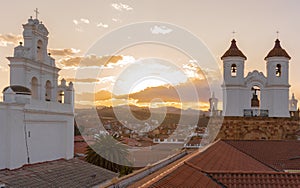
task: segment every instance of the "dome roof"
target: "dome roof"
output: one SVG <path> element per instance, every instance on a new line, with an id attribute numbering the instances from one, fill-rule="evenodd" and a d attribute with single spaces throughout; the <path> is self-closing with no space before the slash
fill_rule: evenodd
<path id="1" fill-rule="evenodd" d="M 3 89 L 3 93 L 10 88 L 11 88 L 11 90 L 17 94 L 26 95 L 31 95 L 31 90 L 26 87 L 18 85 L 11 85 L 13 86 L 9 86 Z"/>
<path id="2" fill-rule="evenodd" d="M 228 57 L 241 57 L 247 59 L 247 58 L 238 48 L 236 44 L 236 40 L 234 38 L 231 42 L 231 46 L 230 47 L 221 58 L 223 61 L 223 58 Z"/>
<path id="3" fill-rule="evenodd" d="M 275 41 L 275 45 L 274 47 L 268 54 L 265 58 L 265 60 L 270 57 L 285 57 L 289 59 L 291 59 L 291 58 L 285 50 L 281 47 L 280 42 L 278 39 Z"/>

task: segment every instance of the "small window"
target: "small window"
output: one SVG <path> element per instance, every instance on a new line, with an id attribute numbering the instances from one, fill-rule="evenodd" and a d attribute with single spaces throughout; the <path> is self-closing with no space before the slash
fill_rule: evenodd
<path id="1" fill-rule="evenodd" d="M 281 66 L 282 65 L 278 64 L 276 66 L 276 76 L 279 77 L 281 76 Z"/>
<path id="2" fill-rule="evenodd" d="M 42 50 L 43 44 L 41 40 L 40 39 L 37 43 L 37 60 L 39 61 L 43 61 L 43 48 Z"/>
<path id="3" fill-rule="evenodd" d="M 65 103 L 64 95 L 64 91 L 60 91 L 59 93 L 58 100 L 59 103 Z"/>
<path id="4" fill-rule="evenodd" d="M 50 81 L 48 79 L 45 86 L 46 91 L 45 96 L 45 100 L 47 101 L 51 101 L 52 86 Z"/>
<path id="5" fill-rule="evenodd" d="M 231 76 L 235 77 L 237 75 L 237 71 L 236 64 L 232 64 L 231 69 Z"/>

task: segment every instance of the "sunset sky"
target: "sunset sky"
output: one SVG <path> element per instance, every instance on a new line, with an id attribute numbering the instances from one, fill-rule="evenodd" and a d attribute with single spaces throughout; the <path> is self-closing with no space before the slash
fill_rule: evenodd
<path id="1" fill-rule="evenodd" d="M 73 1 L 67 0 L 37 1 L 29 0 L 25 3 L 15 0 L 1 2 L 0 20 L 1 24 L 0 31 L 0 88 L 3 88 L 9 84 L 9 72 L 8 61 L 5 57 L 12 56 L 14 47 L 21 41 L 22 26 L 30 16 L 34 16 L 34 9 L 38 8 L 40 12 L 38 19 L 43 22 L 50 32 L 48 49 L 56 60 L 57 66 L 62 69 L 60 75 L 70 81 L 75 81 L 77 100 L 84 105 L 94 96 L 90 94 L 96 92 L 95 98 L 99 105 L 121 104 L 125 103 L 145 105 L 157 98 L 166 101 L 166 105 L 180 107 L 180 101 L 185 103 L 184 108 L 207 109 L 207 101 L 214 88 L 209 83 L 209 79 L 217 79 L 222 70 L 222 63 L 220 58 L 228 48 L 233 37 L 232 31 L 237 31 L 234 35 L 238 46 L 247 57 L 245 74 L 255 69 L 266 73 L 266 66 L 264 58 L 273 47 L 278 31 L 282 46 L 292 58 L 290 62 L 290 92 L 300 99 L 300 71 L 300 24 L 298 20 L 300 16 L 300 1 L 294 0 L 241 1 L 235 0 L 219 1 L 215 0 L 205 1 L 173 1 L 169 0 L 161 1 L 130 0 L 114 1 Z M 154 22 L 158 23 L 148 27 L 149 35 L 162 40 L 174 37 L 177 27 L 191 33 L 200 41 L 199 53 L 206 56 L 202 61 L 206 61 L 206 67 L 199 66 L 189 52 L 184 53 L 178 48 L 166 45 L 147 42 L 122 46 L 113 54 L 108 53 L 111 46 L 123 41 L 125 36 L 127 41 L 139 34 L 136 28 L 131 35 L 112 35 L 113 39 L 109 40 L 102 39 L 125 27 L 130 27 L 145 22 Z M 188 37 L 178 39 L 180 44 L 188 41 Z M 221 93 L 217 91 L 216 96 L 221 99 Z M 114 100 L 111 100 L 110 92 L 114 94 Z M 208 71 L 211 78 L 207 78 Z M 127 96 L 128 92 L 133 95 Z"/>

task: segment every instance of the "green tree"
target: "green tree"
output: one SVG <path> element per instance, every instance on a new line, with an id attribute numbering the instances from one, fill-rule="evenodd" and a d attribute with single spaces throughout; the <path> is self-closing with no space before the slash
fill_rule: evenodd
<path id="1" fill-rule="evenodd" d="M 105 135 L 101 135 L 96 138 L 96 142 L 92 145 L 87 147 L 86 155 L 85 160 L 90 163 L 107 169 L 116 172 L 120 173 L 120 176 L 126 175 L 132 172 L 133 170 L 131 166 L 130 168 L 130 163 L 127 158 L 128 154 L 127 147 L 123 144 L 115 140 L 113 137 Z"/>

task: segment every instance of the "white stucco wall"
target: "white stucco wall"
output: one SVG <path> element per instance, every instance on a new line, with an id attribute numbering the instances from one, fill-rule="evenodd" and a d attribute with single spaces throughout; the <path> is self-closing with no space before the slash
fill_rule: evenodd
<path id="1" fill-rule="evenodd" d="M 74 138 L 73 139 L 74 131 L 74 123 L 73 110 L 72 105 L 32 100 L 31 103 L 22 105 L 16 103 L 12 104 L 0 103 L 0 152 L 0 169 L 6 169 L 4 168 L 13 169 L 18 168 L 28 163 L 28 156 L 30 164 L 54 160 L 62 158 L 68 159 L 73 158 Z M 26 139 L 25 134 L 27 137 L 27 147 L 26 144 Z"/>

